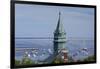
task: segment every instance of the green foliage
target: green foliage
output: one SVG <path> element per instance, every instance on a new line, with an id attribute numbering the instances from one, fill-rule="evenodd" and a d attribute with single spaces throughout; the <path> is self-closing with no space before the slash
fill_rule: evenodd
<path id="1" fill-rule="evenodd" d="M 35 64 L 35 62 L 29 58 L 24 58 L 21 60 L 15 60 L 15 65 L 17 66 L 26 65 L 30 65 Z"/>
<path id="2" fill-rule="evenodd" d="M 29 58 L 23 58 L 21 62 L 22 65 L 30 65 L 35 63 Z"/>
<path id="3" fill-rule="evenodd" d="M 95 57 L 94 56 L 90 56 L 86 58 L 82 61 L 90 62 L 88 61 L 95 61 Z"/>
<path id="4" fill-rule="evenodd" d="M 20 65 L 20 61 L 19 60 L 15 60 L 15 65 Z"/>
<path id="5" fill-rule="evenodd" d="M 60 59 L 58 58 L 57 58 L 56 57 L 52 63 L 53 64 L 60 64 L 64 62 Z"/>
<path id="6" fill-rule="evenodd" d="M 16 66 L 27 65 L 39 64 L 43 63 L 41 64 L 48 64 L 44 62 L 37 62 L 39 63 L 35 62 L 29 58 L 24 58 L 21 60 L 15 60 L 15 64 Z M 88 62 L 95 61 L 95 57 L 93 55 L 91 56 L 90 56 L 82 60 L 80 60 L 74 61 L 72 57 L 68 57 L 68 62 L 66 63 L 79 62 Z M 59 58 L 55 58 L 52 62 L 51 64 L 60 64 L 64 63 L 63 60 L 62 60 Z"/>
<path id="7" fill-rule="evenodd" d="M 95 61 L 95 59 L 94 55 L 90 56 L 89 56 L 82 60 L 80 60 L 74 61 L 72 57 L 68 57 L 68 62 L 67 63 L 80 62 L 88 62 Z M 51 63 L 54 64 L 60 64 L 64 62 L 60 59 L 57 59 L 57 58 Z"/>

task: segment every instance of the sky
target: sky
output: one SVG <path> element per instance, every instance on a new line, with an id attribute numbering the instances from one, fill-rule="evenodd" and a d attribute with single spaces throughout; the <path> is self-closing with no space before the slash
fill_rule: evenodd
<path id="1" fill-rule="evenodd" d="M 37 5 L 21 4 L 16 4 L 15 7 L 15 37 L 53 37 L 54 34 L 53 34 L 56 28 L 58 20 L 59 14 L 60 11 L 61 13 L 61 21 L 63 25 L 66 32 L 66 38 L 94 38 L 94 8 L 89 8 L 75 7 L 53 6 L 41 5 Z"/>

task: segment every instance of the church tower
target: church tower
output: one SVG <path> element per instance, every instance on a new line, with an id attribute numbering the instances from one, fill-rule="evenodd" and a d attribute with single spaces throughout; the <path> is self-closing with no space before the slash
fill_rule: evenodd
<path id="1" fill-rule="evenodd" d="M 55 32 L 54 30 L 54 55 L 56 55 L 62 50 L 67 48 L 65 48 L 66 44 L 66 33 L 63 27 L 63 25 L 61 21 L 61 20 L 60 16 L 61 18 L 61 13 L 59 11 L 59 15 L 58 22 Z"/>
<path id="2" fill-rule="evenodd" d="M 53 45 L 54 43 L 53 48 L 54 50 L 52 55 L 49 56 L 45 61 L 48 63 L 52 63 L 52 62 L 56 63 L 63 62 L 63 63 L 67 63 L 68 61 L 68 51 L 65 46 L 66 46 L 66 33 L 63 27 L 63 24 L 62 24 L 60 16 L 61 16 L 61 14 L 59 11 L 59 16 L 57 26 L 54 32 L 54 36 Z M 59 61 L 60 62 L 58 62 L 58 61 Z"/>

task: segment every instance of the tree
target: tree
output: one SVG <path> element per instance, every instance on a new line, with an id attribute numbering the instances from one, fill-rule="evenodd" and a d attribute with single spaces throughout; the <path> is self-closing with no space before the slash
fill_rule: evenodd
<path id="1" fill-rule="evenodd" d="M 20 65 L 20 60 L 15 60 L 15 65 Z"/>
<path id="2" fill-rule="evenodd" d="M 29 58 L 23 58 L 21 62 L 22 65 L 31 65 L 36 63 L 32 62 L 34 61 Z"/>

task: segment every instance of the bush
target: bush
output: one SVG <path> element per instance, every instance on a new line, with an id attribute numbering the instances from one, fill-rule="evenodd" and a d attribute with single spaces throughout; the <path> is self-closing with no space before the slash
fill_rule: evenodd
<path id="1" fill-rule="evenodd" d="M 95 57 L 94 56 L 90 56 L 86 58 L 82 61 L 90 62 L 88 61 L 95 61 Z"/>
<path id="2" fill-rule="evenodd" d="M 20 61 L 19 60 L 15 60 L 15 65 L 20 65 Z"/>
<path id="3" fill-rule="evenodd" d="M 31 65 L 36 63 L 34 62 L 32 62 L 34 61 L 29 58 L 24 58 L 21 60 L 15 60 L 15 64 L 16 66 L 27 65 Z"/>

